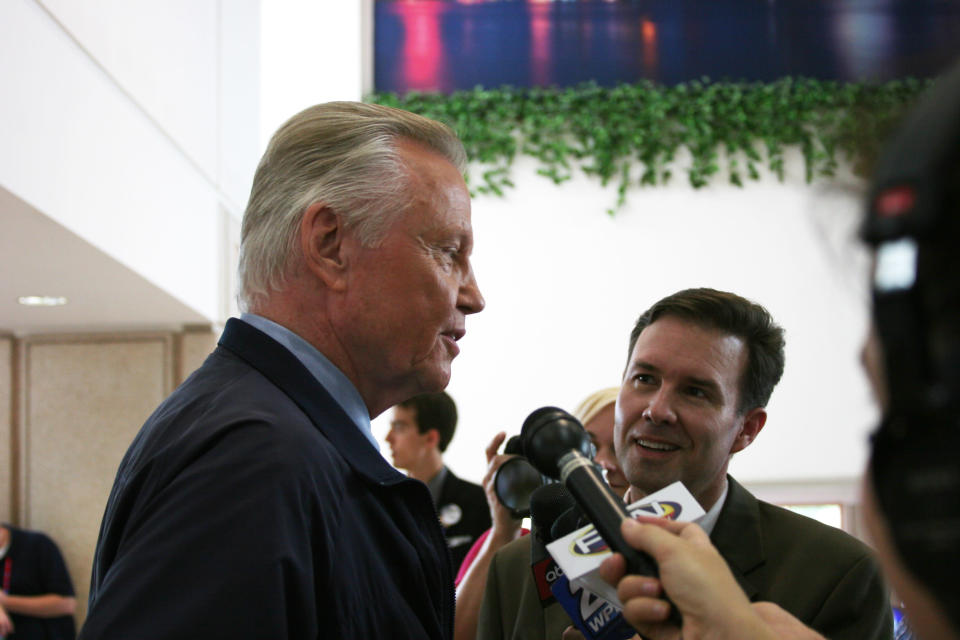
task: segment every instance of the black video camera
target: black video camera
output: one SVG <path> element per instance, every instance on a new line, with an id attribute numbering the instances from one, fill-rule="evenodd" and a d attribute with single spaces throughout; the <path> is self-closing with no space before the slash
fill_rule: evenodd
<path id="1" fill-rule="evenodd" d="M 928 585 L 937 585 L 938 596 L 955 617 L 960 613 L 960 592 L 956 585 L 960 540 L 960 65 L 934 83 L 887 145 L 875 172 L 862 233 L 864 240 L 876 250 L 872 287 L 874 326 L 883 348 L 886 392 L 883 420 L 874 437 L 870 468 L 879 505 L 889 525 L 895 546 L 912 572 Z"/>

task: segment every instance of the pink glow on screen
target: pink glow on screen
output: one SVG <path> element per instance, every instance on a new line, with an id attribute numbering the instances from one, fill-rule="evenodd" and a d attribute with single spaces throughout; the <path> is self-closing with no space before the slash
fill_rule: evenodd
<path id="1" fill-rule="evenodd" d="M 548 86 L 551 80 L 551 38 L 552 26 L 547 7 L 541 6 L 534 6 L 530 8 L 531 59 L 531 80 L 533 85 Z"/>
<path id="2" fill-rule="evenodd" d="M 439 90 L 446 74 L 440 28 L 441 17 L 446 10 L 442 2 L 408 2 L 399 13 L 404 29 L 403 65 L 400 69 L 403 84 L 413 90 L 426 91 L 434 91 Z"/>

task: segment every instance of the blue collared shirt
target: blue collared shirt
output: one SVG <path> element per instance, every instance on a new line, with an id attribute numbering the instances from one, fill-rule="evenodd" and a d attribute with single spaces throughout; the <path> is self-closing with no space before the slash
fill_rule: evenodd
<path id="1" fill-rule="evenodd" d="M 360 394 L 347 377 L 318 350 L 302 338 L 283 326 L 261 316 L 243 312 L 240 319 L 266 334 L 278 342 L 291 352 L 311 373 L 320 384 L 321 383 L 377 451 L 381 449 L 373 436 L 369 412 Z"/>

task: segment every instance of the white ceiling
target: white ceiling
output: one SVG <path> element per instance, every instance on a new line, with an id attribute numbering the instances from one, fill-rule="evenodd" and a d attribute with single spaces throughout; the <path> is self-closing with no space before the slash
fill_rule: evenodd
<path id="1" fill-rule="evenodd" d="M 11 332 L 18 335 L 70 331 L 105 331 L 179 328 L 184 325 L 210 324 L 210 320 L 23 201 L 0 186 L 0 291 L 0 333 Z M 67 305 L 56 307 L 28 307 L 18 303 L 18 298 L 26 295 L 62 296 L 68 299 Z"/>

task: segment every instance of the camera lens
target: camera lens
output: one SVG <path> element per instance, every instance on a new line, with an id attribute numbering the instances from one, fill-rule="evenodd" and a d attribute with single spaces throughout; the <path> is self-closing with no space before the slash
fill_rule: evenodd
<path id="1" fill-rule="evenodd" d="M 515 519 L 530 516 L 530 496 L 542 483 L 542 476 L 525 458 L 518 456 L 506 461 L 497 471 L 494 481 L 494 489 L 499 501 L 510 510 Z"/>

